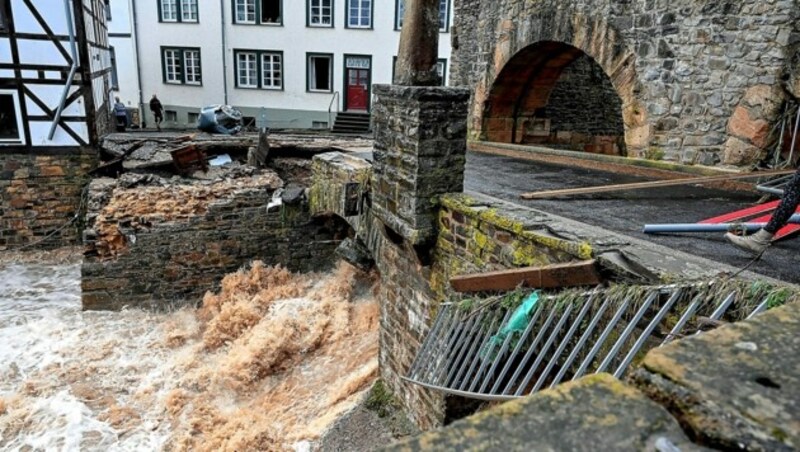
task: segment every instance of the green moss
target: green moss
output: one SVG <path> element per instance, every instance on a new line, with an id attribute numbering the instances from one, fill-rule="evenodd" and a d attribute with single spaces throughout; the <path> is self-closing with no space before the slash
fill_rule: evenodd
<path id="1" fill-rule="evenodd" d="M 648 160 L 660 161 L 664 159 L 665 154 L 664 150 L 660 148 L 655 146 L 650 146 L 644 153 L 643 157 Z"/>
<path id="2" fill-rule="evenodd" d="M 364 405 L 366 408 L 374 412 L 381 418 L 385 417 L 391 414 L 399 405 L 395 399 L 393 393 L 383 381 L 384 380 L 378 380 L 370 390 Z"/>

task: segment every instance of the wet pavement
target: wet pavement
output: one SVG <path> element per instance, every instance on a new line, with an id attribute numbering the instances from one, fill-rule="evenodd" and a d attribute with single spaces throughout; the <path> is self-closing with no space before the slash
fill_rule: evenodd
<path id="1" fill-rule="evenodd" d="M 469 152 L 467 158 L 465 189 L 484 194 L 586 223 L 740 268 L 748 264 L 752 258 L 729 245 L 721 233 L 650 235 L 641 232 L 642 225 L 653 223 L 695 223 L 706 218 L 749 207 L 759 199 L 759 193 L 731 192 L 695 186 L 682 186 L 578 196 L 548 200 L 521 200 L 518 195 L 525 192 L 645 181 L 650 179 L 615 173 L 538 162 L 473 152 Z M 750 267 L 751 271 L 800 285 L 800 236 L 774 244 L 761 259 Z"/>

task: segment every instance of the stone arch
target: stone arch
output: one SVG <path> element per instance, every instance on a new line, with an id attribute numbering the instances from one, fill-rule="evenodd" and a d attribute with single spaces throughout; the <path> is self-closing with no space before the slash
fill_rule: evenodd
<path id="1" fill-rule="evenodd" d="M 620 111 L 624 128 L 624 144 L 628 155 L 639 156 L 647 147 L 650 137 L 642 88 L 636 75 L 634 52 L 624 41 L 621 35 L 604 21 L 591 19 L 581 15 L 554 15 L 547 17 L 536 17 L 520 24 L 508 20 L 500 22 L 493 63 L 475 94 L 473 109 L 473 127 L 477 129 L 481 138 L 489 141 L 520 142 L 521 132 L 533 112 L 546 106 L 556 84 L 566 69 L 580 58 L 586 57 L 602 69 L 621 102 Z"/>

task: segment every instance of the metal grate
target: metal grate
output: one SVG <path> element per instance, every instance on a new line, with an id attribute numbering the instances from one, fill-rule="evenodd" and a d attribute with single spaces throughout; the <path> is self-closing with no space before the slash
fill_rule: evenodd
<path id="1" fill-rule="evenodd" d="M 500 331 L 513 315 L 515 310 L 496 305 L 468 313 L 455 304 L 444 304 L 405 378 L 407 381 L 455 395 L 484 400 L 509 400 L 527 395 L 571 379 L 577 379 L 589 373 L 610 372 L 618 379 L 650 349 L 663 345 L 676 338 L 698 333 L 715 326 L 723 319 L 734 320 L 752 316 L 767 309 L 769 294 L 754 294 L 760 299 L 753 309 L 753 294 L 743 294 L 736 288 L 716 289 L 711 285 L 667 286 L 596 290 L 589 292 L 543 297 L 531 311 L 524 332 L 516 331 L 503 336 Z"/>

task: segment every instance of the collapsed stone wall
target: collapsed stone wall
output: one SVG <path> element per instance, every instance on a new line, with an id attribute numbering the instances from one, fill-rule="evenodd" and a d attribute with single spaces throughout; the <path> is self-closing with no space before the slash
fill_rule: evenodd
<path id="1" fill-rule="evenodd" d="M 783 84 L 788 81 L 789 65 L 796 52 L 792 45 L 797 41 L 800 7 L 794 0 L 698 2 L 693 0 L 632 2 L 591 0 L 582 2 L 501 0 L 494 2 L 474 0 L 456 0 L 455 5 L 455 45 L 451 68 L 452 85 L 473 88 L 470 117 L 470 127 L 474 137 L 508 137 L 515 118 L 500 116 L 492 123 L 492 110 L 505 102 L 515 102 L 525 88 L 498 95 L 495 83 L 499 80 L 521 82 L 505 71 L 519 54 L 532 65 L 543 64 L 537 76 L 547 91 L 572 59 L 583 54 L 593 58 L 605 71 L 622 100 L 626 150 L 630 156 L 652 156 L 685 163 L 745 165 L 762 157 L 765 138 L 785 97 Z M 556 43 L 567 46 L 565 51 L 550 55 L 526 54 L 522 51 L 540 43 Z M 520 103 L 534 105 L 542 99 L 524 100 Z"/>
<path id="2" fill-rule="evenodd" d="M 63 155 L 12 154 L 0 154 L 0 250 L 11 250 L 38 242 L 35 247 L 47 249 L 68 245 L 77 245 L 80 241 L 80 228 L 77 221 L 62 227 L 73 219 L 80 206 L 82 189 L 88 181 L 87 173 L 94 167 L 97 153 L 89 149 L 80 149 Z M 44 238 L 55 231 L 50 238 Z"/>
<path id="3" fill-rule="evenodd" d="M 297 194 L 297 189 L 286 189 L 295 193 L 278 207 L 269 208 L 274 192 L 284 184 L 272 171 L 246 168 L 238 175 L 229 174 L 216 180 L 193 182 L 168 180 L 153 176 L 127 174 L 118 179 L 97 179 L 90 184 L 87 228 L 84 232 L 85 256 L 82 268 L 82 299 L 84 309 L 119 309 L 125 306 L 162 308 L 172 303 L 197 303 L 206 291 L 216 287 L 224 275 L 235 271 L 249 261 L 258 259 L 269 265 L 280 264 L 294 271 L 308 272 L 327 269 L 332 265 L 334 249 L 348 232 L 347 226 L 330 218 L 312 218 L 305 203 Z"/>

